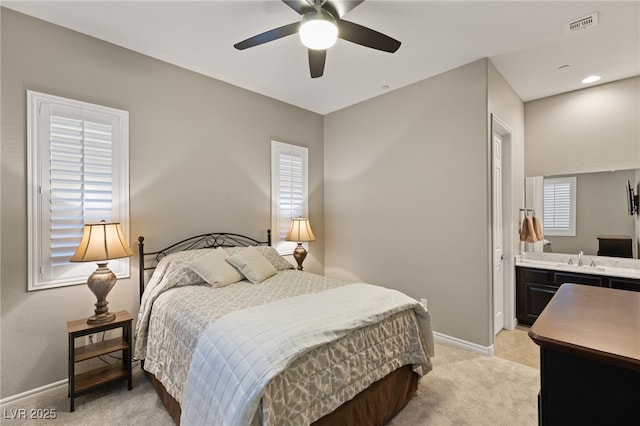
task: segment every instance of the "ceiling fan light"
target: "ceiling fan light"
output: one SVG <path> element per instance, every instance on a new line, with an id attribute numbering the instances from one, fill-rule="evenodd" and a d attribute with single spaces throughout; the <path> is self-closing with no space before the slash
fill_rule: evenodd
<path id="1" fill-rule="evenodd" d="M 315 50 L 324 50 L 334 45 L 337 39 L 338 31 L 335 21 L 328 13 L 321 11 L 315 14 L 315 12 L 305 15 L 301 24 L 299 32 L 300 38 L 302 42 L 307 48 Z"/>

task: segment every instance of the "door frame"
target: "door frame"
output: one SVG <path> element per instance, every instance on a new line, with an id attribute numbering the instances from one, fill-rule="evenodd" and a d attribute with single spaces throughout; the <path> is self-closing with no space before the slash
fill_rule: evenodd
<path id="1" fill-rule="evenodd" d="M 503 264 L 503 305 L 504 329 L 511 330 L 517 325 L 515 313 L 515 280 L 514 233 L 515 225 L 513 213 L 513 195 L 512 130 L 492 112 L 491 117 L 491 146 L 493 151 L 493 140 L 494 134 L 498 134 L 502 139 L 502 232 L 502 243 L 504 259 Z M 494 336 L 494 311 L 493 302 L 494 282 L 493 273 L 495 269 L 494 256 L 491 256 L 492 286 L 491 329 Z M 493 219 L 493 195 L 493 181 L 491 185 L 492 209 L 491 216 Z M 495 247 L 494 234 L 492 230 L 491 235 L 491 248 Z"/>

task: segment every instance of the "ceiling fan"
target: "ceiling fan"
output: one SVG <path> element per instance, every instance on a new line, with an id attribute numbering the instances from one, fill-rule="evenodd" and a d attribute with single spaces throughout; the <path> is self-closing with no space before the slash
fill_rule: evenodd
<path id="1" fill-rule="evenodd" d="M 303 44 L 308 48 L 308 57 L 311 77 L 315 78 L 323 76 L 326 58 L 326 50 L 334 44 L 337 37 L 363 46 L 391 53 L 397 51 L 400 46 L 401 42 L 379 32 L 352 22 L 340 18 L 360 4 L 365 0 L 346 1 L 336 0 L 280 0 L 303 17 L 301 21 L 279 27 L 254 36 L 235 44 L 235 49 L 242 50 L 269 42 L 294 34 L 299 33 Z"/>

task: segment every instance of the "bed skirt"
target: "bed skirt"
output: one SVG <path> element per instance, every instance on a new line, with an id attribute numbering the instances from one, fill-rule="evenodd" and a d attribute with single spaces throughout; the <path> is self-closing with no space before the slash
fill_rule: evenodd
<path id="1" fill-rule="evenodd" d="M 397 369 L 358 394 L 351 400 L 345 403 L 332 412 L 314 422 L 312 426 L 326 426 L 338 424 L 342 426 L 367 426 L 384 425 L 403 409 L 408 402 L 416 393 L 419 377 L 412 369 L 411 365 L 406 365 Z M 179 404 L 165 389 L 162 383 L 152 374 L 145 371 L 145 373 L 153 385 L 163 404 L 176 424 L 180 424 L 181 409 Z"/>

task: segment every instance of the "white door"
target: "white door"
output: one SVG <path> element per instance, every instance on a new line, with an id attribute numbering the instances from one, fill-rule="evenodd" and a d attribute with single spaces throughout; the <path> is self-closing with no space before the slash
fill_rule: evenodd
<path id="1" fill-rule="evenodd" d="M 493 171 L 493 181 L 492 185 L 493 201 L 492 216 L 493 242 L 494 246 L 493 251 L 493 295 L 494 335 L 504 328 L 504 314 L 503 310 L 504 306 L 504 261 L 503 232 L 503 208 L 502 185 L 503 181 L 502 166 L 502 137 L 494 131 L 493 136 L 493 159 L 492 163 Z"/>

